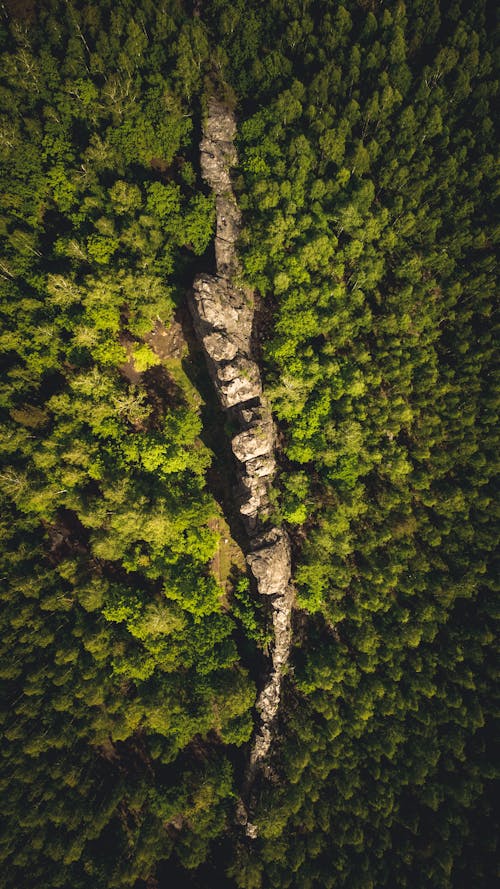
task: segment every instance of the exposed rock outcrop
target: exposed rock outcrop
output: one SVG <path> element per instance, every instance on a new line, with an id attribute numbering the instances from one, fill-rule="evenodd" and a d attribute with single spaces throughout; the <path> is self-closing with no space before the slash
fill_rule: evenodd
<path id="1" fill-rule="evenodd" d="M 290 579 L 291 571 L 291 556 L 290 543 L 287 533 L 277 528 L 272 528 L 271 530 L 259 536 L 254 539 L 255 550 L 247 556 L 247 561 L 257 583 L 258 590 L 261 595 L 280 596 L 284 595 L 283 582 L 284 577 Z"/>
<path id="2" fill-rule="evenodd" d="M 269 417 L 263 417 L 261 421 L 255 423 L 247 429 L 235 435 L 232 440 L 232 450 L 238 460 L 243 463 L 251 462 L 260 457 L 267 456 L 273 453 L 275 436 L 274 433 L 274 425 Z"/>
<path id="3" fill-rule="evenodd" d="M 190 297 L 190 307 L 196 332 L 203 346 L 210 375 L 223 408 L 230 411 L 232 419 L 240 428 L 231 441 L 239 481 L 237 493 L 239 508 L 249 539 L 247 562 L 256 582 L 257 592 L 271 601 L 274 636 L 272 651 L 272 668 L 256 704 L 260 718 L 251 750 L 246 785 L 250 787 L 255 770 L 268 753 L 271 744 L 273 723 L 279 710 L 283 670 L 288 660 L 291 642 L 291 618 L 293 595 L 291 585 L 291 553 L 289 537 L 283 529 L 269 526 L 270 492 L 276 467 L 275 455 L 276 432 L 269 405 L 263 395 L 259 367 L 252 354 L 251 339 L 254 311 L 253 293 L 234 284 L 239 270 L 236 246 L 241 224 L 241 215 L 233 193 L 230 172 L 237 160 L 233 142 L 236 132 L 235 120 L 231 112 L 217 100 L 211 99 L 200 146 L 202 174 L 215 193 L 217 213 L 215 245 L 216 275 L 201 274 L 195 279 Z M 245 806 L 241 803 L 239 815 L 250 837 L 256 836 L 256 828 L 248 822 Z"/>

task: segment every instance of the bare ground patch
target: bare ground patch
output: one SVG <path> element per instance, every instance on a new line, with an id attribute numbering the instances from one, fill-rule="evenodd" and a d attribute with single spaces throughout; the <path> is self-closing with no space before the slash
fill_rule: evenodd
<path id="1" fill-rule="evenodd" d="M 223 516 L 218 516 L 209 520 L 209 529 L 220 535 L 219 544 L 210 564 L 210 568 L 220 586 L 225 592 L 223 604 L 228 607 L 227 597 L 232 588 L 231 577 L 234 573 L 234 569 L 240 572 L 246 572 L 246 562 L 243 552 L 231 535 L 229 526 Z"/>

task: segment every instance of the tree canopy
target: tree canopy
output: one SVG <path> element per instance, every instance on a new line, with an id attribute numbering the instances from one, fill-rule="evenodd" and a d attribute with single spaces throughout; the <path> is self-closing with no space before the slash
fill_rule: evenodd
<path id="1" fill-rule="evenodd" d="M 210 0 L 204 2 L 8 0 L 0 21 L 1 307 L 2 692 L 3 820 L 0 860 L 5 889 L 33 885 L 87 889 L 232 886 L 241 889 L 461 889 L 493 885 L 498 831 L 494 819 L 495 618 L 498 466 L 495 265 L 497 239 L 491 203 L 496 192 L 498 45 L 493 5 L 483 0 L 422 0 L 375 3 L 351 0 Z M 198 146 L 208 99 L 215 91 L 236 109 L 238 164 L 233 185 L 245 220 L 239 247 L 245 284 L 260 296 L 262 318 L 257 325 L 265 389 L 279 428 L 280 453 L 273 521 L 284 524 L 293 538 L 296 599 L 293 652 L 267 777 L 255 789 L 257 840 L 247 840 L 234 818 L 269 638 L 269 612 L 249 589 L 234 510 L 228 431 L 218 411 L 186 309 L 186 294 L 197 269 L 212 267 L 216 203 L 200 174 Z"/>

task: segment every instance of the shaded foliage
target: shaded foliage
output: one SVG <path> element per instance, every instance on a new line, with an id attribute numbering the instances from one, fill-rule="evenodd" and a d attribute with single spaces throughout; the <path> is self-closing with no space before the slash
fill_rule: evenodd
<path id="1" fill-rule="evenodd" d="M 0 850 L 5 886 L 125 887 L 185 878 L 199 886 L 219 872 L 241 889 L 489 887 L 494 877 L 497 832 L 493 818 L 493 760 L 496 502 L 498 388 L 495 375 L 495 233 L 490 203 L 496 186 L 494 103 L 498 89 L 494 14 L 489 4 L 422 0 L 399 3 L 211 0 L 190 10 L 180 2 L 8 4 L 1 26 L 2 307 L 2 653 L 5 828 Z M 265 617 L 240 577 L 228 606 L 210 568 L 218 543 L 212 522 L 219 509 L 205 482 L 212 455 L 201 440 L 200 397 L 177 359 L 162 357 L 150 332 L 160 323 L 168 328 L 197 262 L 211 249 L 216 208 L 198 176 L 198 143 L 207 93 L 216 88 L 237 106 L 240 167 L 235 185 L 245 221 L 240 250 L 246 280 L 266 300 L 268 317 L 263 348 L 266 382 L 283 444 L 276 515 L 293 534 L 299 606 L 294 651 L 272 764 L 274 779 L 257 787 L 258 840 L 250 845 L 230 828 L 241 779 L 237 749 L 250 737 L 255 693 L 234 643 L 244 632 L 249 645 L 266 646 Z"/>

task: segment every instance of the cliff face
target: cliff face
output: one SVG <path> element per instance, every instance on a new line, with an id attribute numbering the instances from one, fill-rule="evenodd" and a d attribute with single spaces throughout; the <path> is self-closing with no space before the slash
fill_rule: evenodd
<path id="1" fill-rule="evenodd" d="M 288 660 L 291 638 L 291 612 L 292 606 L 290 542 L 286 531 L 269 525 L 270 501 L 269 495 L 276 467 L 275 456 L 276 432 L 269 405 L 263 395 L 260 370 L 252 354 L 251 340 L 254 312 L 253 294 L 234 283 L 239 270 L 236 246 L 241 224 L 241 217 L 231 185 L 230 170 L 237 160 L 234 142 L 236 127 L 232 112 L 212 98 L 200 146 L 202 175 L 216 194 L 217 222 L 215 244 L 216 276 L 201 274 L 195 279 L 190 299 L 190 307 L 196 332 L 203 346 L 210 375 L 223 408 L 227 410 L 239 430 L 232 440 L 232 449 L 236 460 L 238 480 L 238 505 L 248 536 L 247 562 L 256 582 L 258 593 L 271 599 L 273 614 L 274 642 L 272 653 L 272 668 L 257 703 L 260 719 L 251 752 L 249 775 L 268 752 L 272 737 L 272 725 L 279 708 L 283 667 Z"/>

